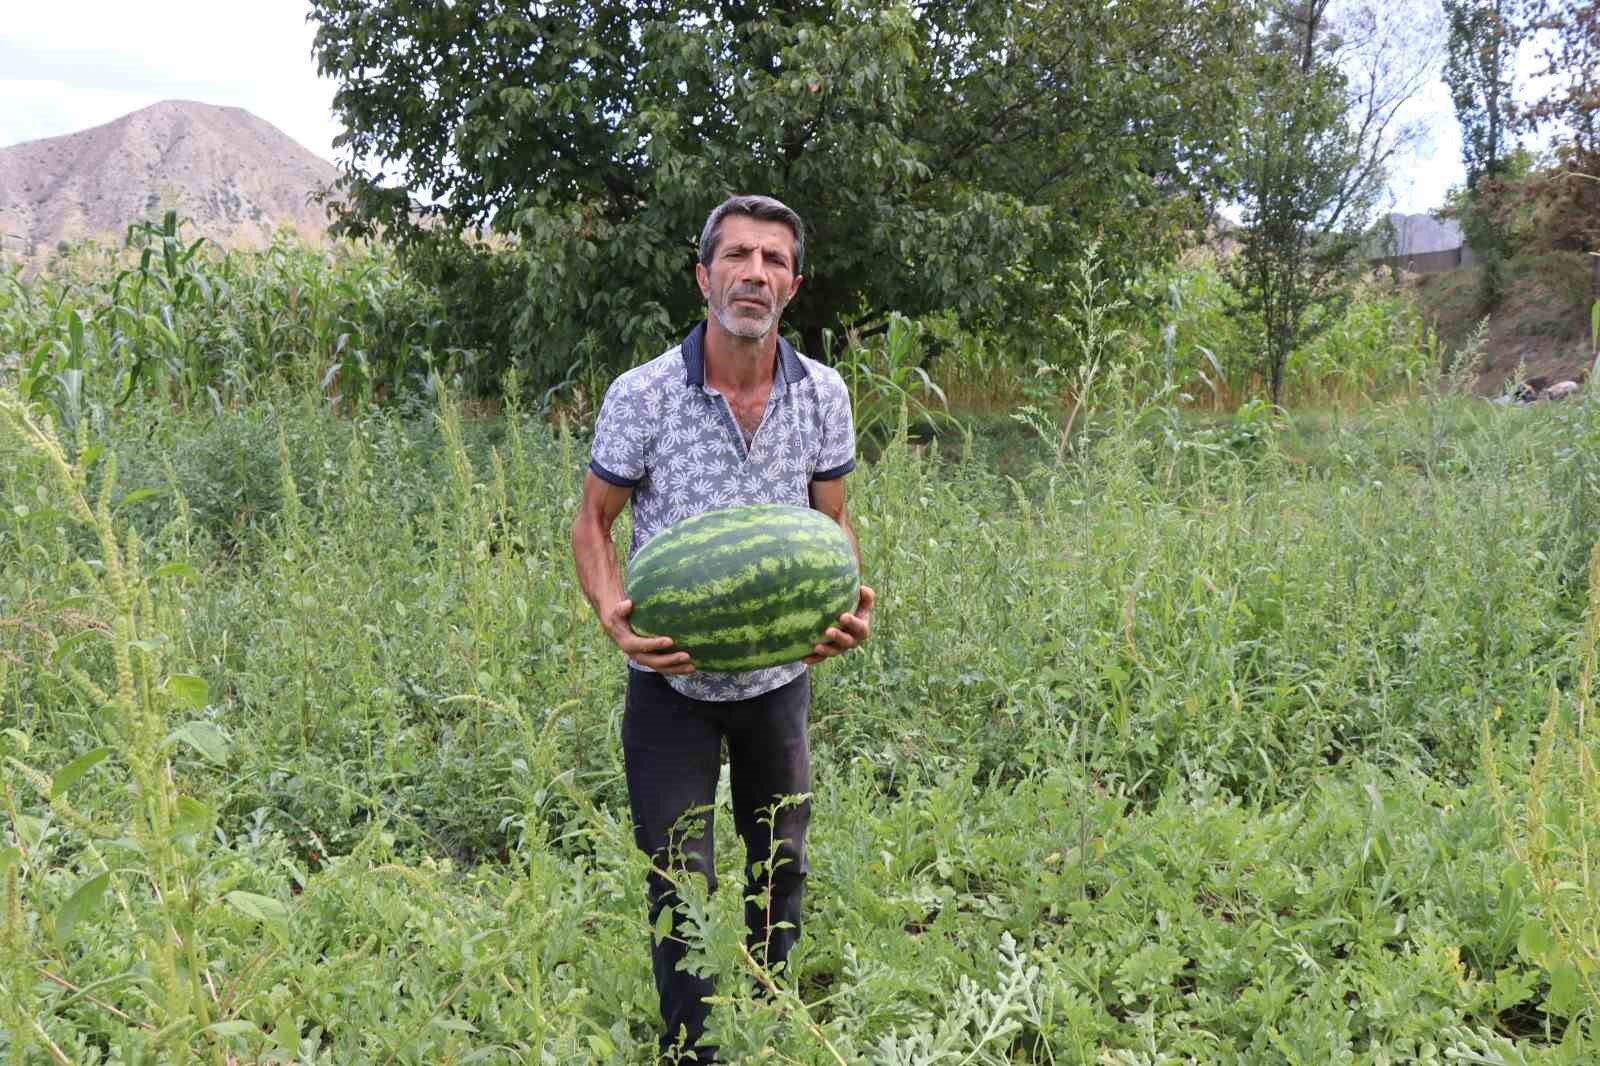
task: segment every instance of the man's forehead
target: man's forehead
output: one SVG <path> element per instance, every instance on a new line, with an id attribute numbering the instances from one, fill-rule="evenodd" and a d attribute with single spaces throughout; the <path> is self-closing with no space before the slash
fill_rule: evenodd
<path id="1" fill-rule="evenodd" d="M 782 222 L 764 220 L 742 215 L 728 217 L 723 222 L 720 238 L 722 246 L 763 247 L 777 245 L 787 253 L 792 252 L 795 240 L 792 230 Z"/>

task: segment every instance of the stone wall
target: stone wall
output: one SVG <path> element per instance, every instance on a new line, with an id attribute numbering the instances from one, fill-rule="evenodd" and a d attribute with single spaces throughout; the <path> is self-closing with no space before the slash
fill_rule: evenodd
<path id="1" fill-rule="evenodd" d="M 1477 257 L 1464 245 L 1452 249 L 1399 256 L 1373 258 L 1368 261 L 1375 270 L 1391 269 L 1397 266 L 1405 272 L 1420 274 L 1431 274 L 1448 272 L 1476 263 Z"/>

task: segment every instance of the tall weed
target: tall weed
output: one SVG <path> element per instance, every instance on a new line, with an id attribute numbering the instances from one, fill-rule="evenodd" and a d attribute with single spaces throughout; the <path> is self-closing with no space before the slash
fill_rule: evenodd
<path id="1" fill-rule="evenodd" d="M 96 504 L 87 497 L 88 469 L 100 454 L 80 422 L 78 458 L 71 463 L 52 430 L 17 399 L 0 397 L 0 419 L 42 462 L 66 517 L 92 532 L 96 540 L 96 564 L 75 560 L 81 630 L 58 642 L 36 626 L 58 680 L 75 692 L 105 742 L 52 769 L 34 762 L 30 734 L 10 729 L 3 757 L 20 781 L 47 803 L 48 815 L 23 815 L 11 784 L 4 791 L 14 842 L 5 852 L 8 945 L 39 974 L 14 967 L 4 990 L 12 1023 L 14 1058 L 35 1043 L 58 1061 L 68 1061 L 54 1013 L 38 1014 L 28 988 L 39 976 L 65 983 L 74 931 L 111 895 L 134 932 L 133 953 L 148 973 L 136 988 L 140 1003 L 133 1021 L 147 1031 L 149 1051 L 176 1055 L 179 1048 L 210 1047 L 210 1059 L 220 1064 L 215 993 L 210 983 L 206 911 L 230 903 L 253 917 L 270 917 L 271 902 L 244 892 L 218 893 L 208 844 L 216 810 L 179 789 L 168 750 L 180 743 L 215 763 L 227 762 L 228 737 L 202 717 L 172 727 L 177 713 L 203 710 L 210 696 L 203 678 L 173 668 L 172 614 L 166 594 L 170 584 L 195 574 L 188 562 L 178 559 L 146 575 L 140 536 L 114 522 L 115 457 L 109 457 Z M 120 766 L 130 787 L 124 801 L 99 810 L 74 803 L 71 790 L 93 769 L 110 759 Z M 78 663 L 74 648 L 104 640 L 110 678 L 98 679 Z"/>
<path id="2" fill-rule="evenodd" d="M 1508 848 L 1518 861 L 1513 874 L 1528 885 L 1540 906 L 1521 931 L 1520 950 L 1550 974 L 1552 1010 L 1567 1016 L 1586 1011 L 1591 1019 L 1600 1017 L 1600 834 L 1594 814 L 1600 810 L 1600 747 L 1593 726 L 1597 648 L 1600 644 L 1600 546 L 1598 542 L 1591 552 L 1586 620 L 1577 652 L 1582 664 L 1569 707 L 1552 685 L 1550 703 L 1520 795 L 1514 796 L 1498 776 L 1495 746 L 1487 730 L 1484 739 L 1484 762 L 1498 806 Z"/>

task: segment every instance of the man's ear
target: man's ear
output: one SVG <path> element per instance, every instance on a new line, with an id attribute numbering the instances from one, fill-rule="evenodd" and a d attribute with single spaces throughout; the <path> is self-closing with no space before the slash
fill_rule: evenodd
<path id="1" fill-rule="evenodd" d="M 710 294 L 710 287 L 709 274 L 704 264 L 697 262 L 695 266 L 695 274 L 702 296 L 709 300 Z"/>

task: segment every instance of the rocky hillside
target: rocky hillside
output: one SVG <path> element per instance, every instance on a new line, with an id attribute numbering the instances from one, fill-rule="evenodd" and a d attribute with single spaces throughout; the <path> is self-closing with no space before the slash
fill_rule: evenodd
<path id="1" fill-rule="evenodd" d="M 174 210 L 193 227 L 188 231 L 233 246 L 262 246 L 277 227 L 286 225 L 313 239 L 325 230 L 324 208 L 309 202 L 309 195 L 335 181 L 337 170 L 268 123 L 242 109 L 184 101 L 165 101 L 85 131 L 0 148 L 0 236 L 8 252 L 36 255 L 54 250 L 58 242 L 105 235 L 120 240 L 129 224 Z"/>

